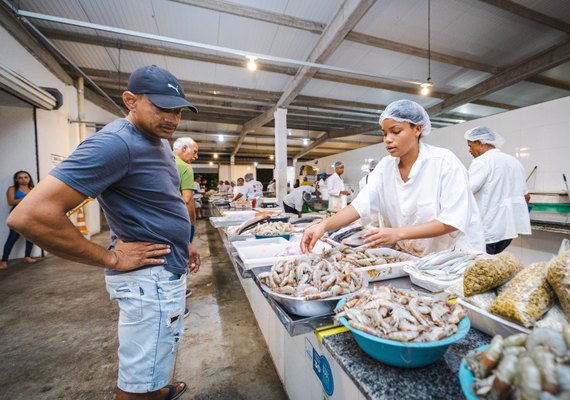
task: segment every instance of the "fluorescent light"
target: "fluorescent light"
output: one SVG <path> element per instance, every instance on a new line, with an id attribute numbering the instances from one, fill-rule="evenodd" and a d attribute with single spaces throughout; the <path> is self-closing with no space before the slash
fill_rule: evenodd
<path id="1" fill-rule="evenodd" d="M 306 146 L 309 144 L 309 139 L 305 138 L 303 140 L 303 145 Z"/>
<path id="2" fill-rule="evenodd" d="M 214 159 L 218 159 L 218 154 L 216 153 L 214 153 L 213 156 Z"/>
<path id="3" fill-rule="evenodd" d="M 274 160 L 274 155 L 271 155 L 269 156 L 270 160 Z"/>
<path id="4" fill-rule="evenodd" d="M 292 133 L 289 129 L 288 134 L 289 137 L 290 135 L 291 137 Z"/>
<path id="5" fill-rule="evenodd" d="M 258 166 L 258 162 L 256 161 L 254 161 L 253 164 L 254 167 L 257 167 Z"/>
<path id="6" fill-rule="evenodd" d="M 218 141 L 220 142 L 224 142 L 225 138 L 224 135 L 218 135 Z"/>
<path id="7" fill-rule="evenodd" d="M 210 166 L 213 166 L 213 162 L 211 160 L 209 163 Z"/>

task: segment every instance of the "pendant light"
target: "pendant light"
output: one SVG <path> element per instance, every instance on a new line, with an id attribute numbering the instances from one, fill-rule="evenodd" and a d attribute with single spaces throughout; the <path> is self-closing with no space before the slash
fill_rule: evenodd
<path id="1" fill-rule="evenodd" d="M 420 84 L 421 89 L 420 91 L 421 95 L 425 96 L 429 95 L 430 91 L 434 84 L 431 81 L 431 15 L 430 17 L 431 11 L 431 0 L 428 0 L 428 11 L 427 15 L 428 25 L 428 74 L 426 82 Z"/>

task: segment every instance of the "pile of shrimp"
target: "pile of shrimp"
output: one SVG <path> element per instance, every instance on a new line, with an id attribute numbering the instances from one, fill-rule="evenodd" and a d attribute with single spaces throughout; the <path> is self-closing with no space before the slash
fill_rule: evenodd
<path id="1" fill-rule="evenodd" d="M 528 335 L 523 333 L 504 338 L 498 335 L 493 338 L 487 350 L 480 353 L 473 351 L 469 352 L 465 358 L 468 367 L 475 377 L 474 392 L 481 399 L 524 399 L 533 400 L 566 399 L 570 398 L 570 326 L 566 325 L 561 332 L 548 328 L 536 328 Z"/>
<path id="2" fill-rule="evenodd" d="M 321 257 L 337 262 L 342 260 L 351 264 L 355 267 L 361 267 L 383 265 L 383 264 L 392 263 L 397 261 L 396 257 L 380 256 L 376 254 L 370 249 L 361 248 L 355 249 L 345 246 L 340 246 L 338 247 L 334 247 L 328 250 L 324 250 L 321 254 Z"/>
<path id="3" fill-rule="evenodd" d="M 346 302 L 342 307 L 335 309 L 336 314 L 335 319 L 345 317 L 350 325 L 354 328 L 382 338 L 403 342 L 428 342 L 437 341 L 452 335 L 458 331 L 457 325 L 466 313 L 460 305 L 451 303 L 421 294 L 415 291 L 402 291 L 390 286 L 383 286 L 375 289 L 368 289 L 356 294 L 347 297 Z"/>
<path id="4" fill-rule="evenodd" d="M 339 295 L 352 293 L 362 288 L 363 280 L 354 270 L 353 266 L 346 262 L 332 262 L 315 254 L 301 256 L 293 260 L 282 261 L 273 266 L 270 271 L 259 274 L 258 278 L 263 283 L 273 292 L 302 298 L 308 300 L 324 299 Z"/>

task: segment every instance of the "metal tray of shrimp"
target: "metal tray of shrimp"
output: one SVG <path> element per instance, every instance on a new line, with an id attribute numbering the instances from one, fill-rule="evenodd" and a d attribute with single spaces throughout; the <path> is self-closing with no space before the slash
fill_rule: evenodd
<path id="1" fill-rule="evenodd" d="M 255 277 L 263 291 L 275 301 L 281 305 L 285 311 L 298 316 L 309 317 L 327 315 L 331 315 L 336 305 L 340 299 L 347 295 L 342 295 L 331 297 L 324 299 L 305 300 L 303 297 L 296 297 L 288 295 L 275 293 L 269 289 L 266 285 L 259 281 L 258 277 L 260 273 L 266 271 L 271 268 L 258 269 L 260 268 L 254 268 L 253 271 Z M 363 279 L 363 284 L 361 290 L 365 289 L 368 285 L 367 279 Z"/>

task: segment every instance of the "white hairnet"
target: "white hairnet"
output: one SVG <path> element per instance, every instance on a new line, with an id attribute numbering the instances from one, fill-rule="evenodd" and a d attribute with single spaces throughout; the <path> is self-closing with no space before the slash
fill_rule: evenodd
<path id="1" fill-rule="evenodd" d="M 380 126 L 385 119 L 392 119 L 399 122 L 407 122 L 416 125 L 422 125 L 422 132 L 421 137 L 427 136 L 431 131 L 431 124 L 429 116 L 424 108 L 416 102 L 409 100 L 400 100 L 390 103 L 382 113 L 379 119 Z"/>
<path id="2" fill-rule="evenodd" d="M 374 170 L 378 163 L 378 160 L 374 160 L 370 161 L 369 165 L 369 169 L 370 171 Z"/>
<path id="3" fill-rule="evenodd" d="M 244 175 L 245 180 L 249 180 L 253 179 L 253 173 L 248 173 Z"/>
<path id="4" fill-rule="evenodd" d="M 340 161 L 336 161 L 334 164 L 335 169 L 336 168 L 344 166 L 344 162 Z"/>
<path id="5" fill-rule="evenodd" d="M 500 135 L 493 131 L 489 128 L 484 126 L 479 126 L 469 130 L 465 132 L 464 138 L 468 140 L 473 142 L 478 141 L 484 144 L 492 145 L 497 148 L 501 148 L 504 143 L 504 139 Z"/>

